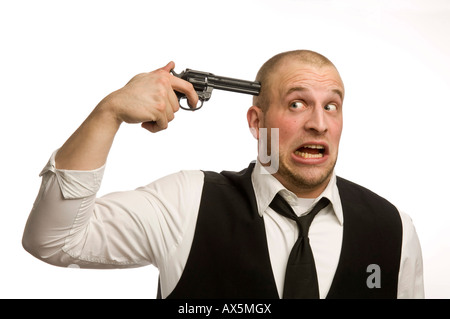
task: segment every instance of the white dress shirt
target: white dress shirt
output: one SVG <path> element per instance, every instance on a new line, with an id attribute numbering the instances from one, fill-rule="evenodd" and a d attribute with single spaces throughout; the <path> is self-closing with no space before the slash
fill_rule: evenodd
<path id="1" fill-rule="evenodd" d="M 23 239 L 25 249 L 41 260 L 59 266 L 78 265 L 85 268 L 116 268 L 137 267 L 152 264 L 159 268 L 162 298 L 167 297 L 175 287 L 184 269 L 193 240 L 204 180 L 204 174 L 200 171 L 180 171 L 132 191 L 116 192 L 97 198 L 96 194 L 99 189 L 105 166 L 91 171 L 76 171 L 55 169 L 55 151 L 41 173 L 43 182 L 28 220 Z M 291 249 L 298 236 L 298 230 L 295 222 L 280 215 L 268 206 L 278 191 L 288 201 L 298 215 L 306 214 L 321 197 L 326 197 L 332 202 L 315 217 L 310 227 L 309 235 L 317 270 L 320 298 L 325 298 L 331 285 L 340 255 L 344 223 L 341 203 L 334 173 L 330 182 L 322 194 L 316 199 L 301 199 L 285 188 L 257 162 L 252 177 L 253 184 L 259 213 L 264 219 L 271 263 L 279 295 L 282 296 L 286 263 Z M 421 248 L 414 226 L 408 215 L 400 212 L 403 228 L 403 237 L 398 289 L 398 298 L 424 298 L 424 293 Z"/>

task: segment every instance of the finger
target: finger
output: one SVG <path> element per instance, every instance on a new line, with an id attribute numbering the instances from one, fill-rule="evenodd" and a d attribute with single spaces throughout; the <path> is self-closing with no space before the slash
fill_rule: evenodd
<path id="1" fill-rule="evenodd" d="M 148 121 L 150 122 L 145 122 L 141 123 L 141 127 L 153 133 L 155 133 L 159 130 L 156 129 L 156 122 L 154 121 Z"/>
<path id="2" fill-rule="evenodd" d="M 171 91 L 167 97 L 167 98 L 165 101 L 166 106 L 165 109 L 165 117 L 168 123 L 174 119 L 174 109 L 173 111 L 174 106 L 172 105 L 174 101 L 171 101 L 170 95 L 171 96 L 173 91 Z"/>
<path id="3" fill-rule="evenodd" d="M 157 120 L 144 122 L 140 125 L 144 128 L 154 133 L 168 128 L 168 123 L 174 119 L 174 111 L 172 110 L 172 106 L 170 101 L 168 100 L 170 99 L 164 99 L 165 107 L 158 112 L 158 116 Z M 173 93 L 173 91 L 170 92 Z"/>
<path id="4" fill-rule="evenodd" d="M 153 133 L 155 133 L 165 129 L 168 127 L 168 122 L 166 117 L 165 116 L 161 116 L 158 120 L 154 121 L 143 122 L 140 126 L 148 130 Z"/>
<path id="5" fill-rule="evenodd" d="M 168 94 L 168 98 L 170 102 L 173 112 L 177 112 L 178 111 L 180 107 L 179 103 L 178 98 L 173 90 Z"/>
<path id="6" fill-rule="evenodd" d="M 168 72 L 169 72 L 175 68 L 175 63 L 172 61 L 170 61 L 167 65 L 160 69 L 167 71 Z"/>
<path id="7" fill-rule="evenodd" d="M 186 96 L 188 100 L 188 104 L 193 108 L 197 106 L 199 99 L 198 95 L 193 86 L 191 83 L 181 79 L 174 76 L 175 77 L 171 77 L 171 84 L 173 89 L 186 95 Z"/>

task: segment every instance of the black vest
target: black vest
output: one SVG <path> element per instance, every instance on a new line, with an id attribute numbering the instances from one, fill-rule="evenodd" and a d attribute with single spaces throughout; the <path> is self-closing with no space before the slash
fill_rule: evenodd
<path id="1" fill-rule="evenodd" d="M 182 276 L 168 298 L 210 298 L 219 299 L 226 298 L 279 299 L 270 261 L 263 218 L 258 214 L 256 200 L 251 180 L 254 163 L 240 172 L 205 172 L 204 185 L 196 227 L 192 245 Z M 344 224 L 342 247 L 338 266 L 327 298 L 396 298 L 402 241 L 402 225 L 398 211 L 392 204 L 365 188 L 338 177 L 337 184 L 343 208 Z M 367 267 L 372 264 L 379 265 L 381 288 L 369 287 L 366 281 L 371 274 Z"/>

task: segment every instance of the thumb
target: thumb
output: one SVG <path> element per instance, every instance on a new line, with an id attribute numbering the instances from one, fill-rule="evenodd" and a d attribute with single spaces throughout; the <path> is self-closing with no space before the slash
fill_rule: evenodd
<path id="1" fill-rule="evenodd" d="M 172 61 L 170 61 L 167 65 L 160 69 L 167 71 L 168 72 L 169 72 L 173 69 L 175 68 L 175 63 Z"/>

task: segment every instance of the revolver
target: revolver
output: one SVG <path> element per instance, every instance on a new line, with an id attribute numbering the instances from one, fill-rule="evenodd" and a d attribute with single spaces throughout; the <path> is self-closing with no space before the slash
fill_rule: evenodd
<path id="1" fill-rule="evenodd" d="M 242 80 L 221 76 L 217 76 L 211 73 L 192 70 L 193 69 L 187 69 L 178 74 L 173 70 L 170 71 L 174 76 L 190 82 L 193 86 L 199 97 L 200 105 L 195 108 L 182 106 L 181 99 L 186 99 L 186 96 L 182 93 L 175 91 L 181 108 L 185 110 L 195 111 L 200 109 L 203 105 L 204 102 L 210 99 L 213 89 L 216 89 L 234 92 L 255 95 L 259 95 L 261 87 L 260 82 Z"/>

